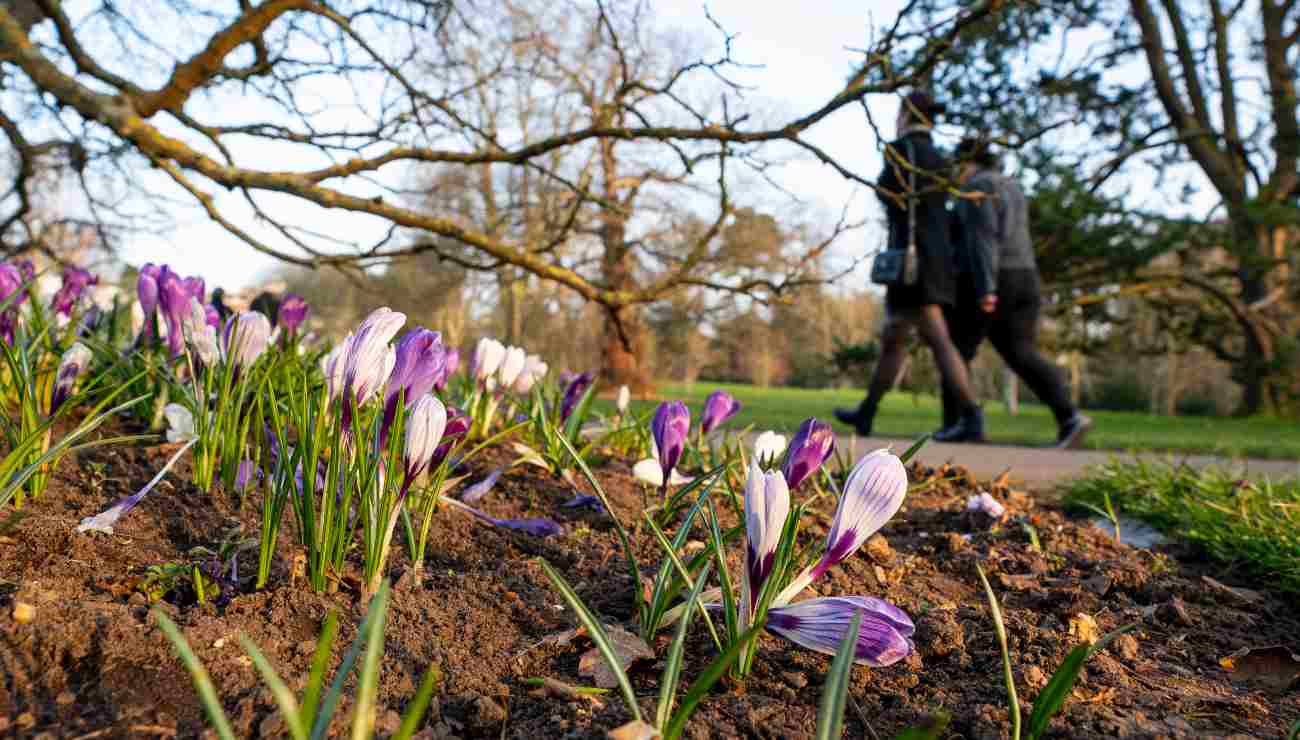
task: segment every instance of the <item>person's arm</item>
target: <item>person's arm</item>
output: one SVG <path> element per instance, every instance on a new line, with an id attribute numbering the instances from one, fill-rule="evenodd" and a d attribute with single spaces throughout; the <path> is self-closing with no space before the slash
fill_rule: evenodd
<path id="1" fill-rule="evenodd" d="M 997 296 L 998 255 L 995 237 L 997 216 L 992 189 L 986 182 L 969 183 L 958 205 L 958 214 L 961 221 L 976 297 L 982 301 L 987 296 Z"/>

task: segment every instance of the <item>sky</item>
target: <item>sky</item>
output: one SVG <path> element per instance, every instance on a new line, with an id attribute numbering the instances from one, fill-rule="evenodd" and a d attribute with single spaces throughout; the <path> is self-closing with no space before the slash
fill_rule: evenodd
<path id="1" fill-rule="evenodd" d="M 845 1 L 806 3 L 796 12 L 784 4 L 724 0 L 709 2 L 708 11 L 732 35 L 734 58 L 761 67 L 738 74 L 752 89 L 741 102 L 789 119 L 813 110 L 841 90 L 854 60 L 861 58 L 848 49 L 865 46 L 870 19 L 865 8 L 869 5 L 876 19 L 891 18 L 899 6 L 896 0 L 870 4 Z M 208 219 L 197 208 L 177 212 L 175 231 L 136 239 L 122 253 L 127 263 L 167 262 L 184 274 L 202 274 L 210 284 L 233 288 L 258 282 L 282 263 L 251 248 Z M 785 167 L 779 175 L 782 185 L 797 193 L 812 212 L 824 211 L 829 219 L 837 218 L 846 201 L 853 198 L 853 218 L 876 217 L 879 210 L 874 197 L 845 181 L 824 164 L 805 162 Z M 880 167 L 879 154 L 860 107 L 850 106 L 819 123 L 806 137 L 858 173 L 873 177 Z M 277 214 L 286 221 L 295 222 L 358 242 L 373 241 L 383 234 L 383 225 L 375 219 L 325 211 L 287 197 L 274 201 Z M 654 0 L 652 7 L 661 22 L 713 42 L 720 38 L 706 18 L 703 4 L 689 0 Z M 860 232 L 842 236 L 833 259 L 843 265 L 875 246 L 876 234 Z M 242 226 L 253 222 L 239 195 L 217 192 L 218 207 L 237 216 Z M 891 123 L 898 103 L 890 96 L 879 96 L 870 102 L 878 121 Z M 251 230 L 272 244 L 284 244 L 277 234 L 252 224 Z M 276 169 L 291 166 L 277 160 Z"/>

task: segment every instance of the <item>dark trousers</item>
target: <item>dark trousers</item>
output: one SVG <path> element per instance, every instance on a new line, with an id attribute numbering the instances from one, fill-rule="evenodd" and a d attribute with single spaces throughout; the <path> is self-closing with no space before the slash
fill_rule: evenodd
<path id="1" fill-rule="evenodd" d="M 967 364 L 973 360 L 980 345 L 987 338 L 1008 366 L 1053 413 L 1059 427 L 1077 412 L 1058 368 L 1043 357 L 1035 348 L 1041 307 L 1041 297 L 1038 277 L 1033 271 L 1003 271 L 998 277 L 998 302 L 996 311 L 990 314 L 980 310 L 972 289 L 965 280 L 960 281 L 956 305 L 944 309 L 952 341 Z M 960 405 L 946 383 L 943 390 L 944 428 L 954 423 L 961 416 Z"/>

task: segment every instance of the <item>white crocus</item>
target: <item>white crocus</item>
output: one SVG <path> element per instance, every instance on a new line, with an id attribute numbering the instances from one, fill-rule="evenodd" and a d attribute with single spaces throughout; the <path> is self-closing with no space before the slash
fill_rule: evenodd
<path id="1" fill-rule="evenodd" d="M 767 466 L 782 455 L 788 445 L 785 437 L 770 430 L 757 435 L 754 446 L 754 459 Z"/>
<path id="2" fill-rule="evenodd" d="M 447 413 L 445 405 L 431 394 L 423 394 L 411 408 L 406 423 L 404 458 L 408 481 L 420 475 L 428 466 L 444 434 L 447 422 Z"/>
<path id="3" fill-rule="evenodd" d="M 630 401 L 630 391 L 627 385 L 623 385 L 619 388 L 616 400 L 616 407 L 619 415 L 625 415 L 628 409 Z"/>
<path id="4" fill-rule="evenodd" d="M 531 354 L 527 356 L 523 370 L 515 381 L 513 390 L 516 394 L 523 395 L 529 394 L 535 384 L 544 378 L 549 369 L 548 365 L 537 354 Z"/>
<path id="5" fill-rule="evenodd" d="M 389 344 L 406 320 L 405 315 L 382 306 L 371 313 L 361 324 L 348 343 L 344 368 L 344 382 L 356 404 L 361 405 L 384 384 L 390 374 L 396 359 L 394 350 Z"/>
<path id="6" fill-rule="evenodd" d="M 497 373 L 500 387 L 504 389 L 511 389 L 524 370 L 527 362 L 527 357 L 524 349 L 516 346 L 509 346 L 504 352 Z"/>
<path id="7" fill-rule="evenodd" d="M 177 403 L 171 403 L 164 406 L 163 413 L 168 425 L 166 433 L 166 438 L 169 443 L 185 442 L 198 438 L 195 432 L 193 416 L 187 408 Z"/>
<path id="8" fill-rule="evenodd" d="M 662 487 L 663 480 L 662 467 L 658 454 L 657 446 L 652 437 L 651 442 L 651 457 L 637 462 L 633 467 L 633 475 L 639 481 L 655 487 Z M 682 475 L 675 468 L 670 474 L 670 485 L 677 486 L 689 483 L 692 479 Z"/>
<path id="9" fill-rule="evenodd" d="M 484 337 L 476 345 L 474 357 L 474 366 L 476 381 L 485 382 L 494 375 L 502 362 L 506 351 L 504 345 L 495 339 Z"/>
<path id="10" fill-rule="evenodd" d="M 264 314 L 254 311 L 245 311 L 232 318 L 226 329 L 226 342 L 229 359 L 237 367 L 247 367 L 252 365 L 266 350 L 270 342 L 271 329 L 270 322 Z"/>
<path id="11" fill-rule="evenodd" d="M 782 471 L 763 472 L 756 459 L 751 461 L 745 486 L 744 501 L 747 533 L 746 590 L 749 600 L 745 607 L 751 608 L 770 572 L 790 508 L 789 490 Z"/>

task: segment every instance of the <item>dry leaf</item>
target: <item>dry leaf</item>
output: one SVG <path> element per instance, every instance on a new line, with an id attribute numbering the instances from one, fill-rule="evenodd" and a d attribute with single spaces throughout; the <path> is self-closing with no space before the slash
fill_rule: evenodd
<path id="1" fill-rule="evenodd" d="M 1077 613 L 1068 620 L 1068 633 L 1077 639 L 1090 645 L 1095 644 L 1100 637 L 1100 631 L 1097 623 L 1093 617 L 1084 613 Z"/>
<path id="2" fill-rule="evenodd" d="M 654 654 L 640 637 L 617 626 L 606 626 L 606 634 L 625 672 L 636 660 L 655 658 Z M 599 648 L 594 647 L 580 657 L 579 675 L 591 677 L 597 686 L 604 688 L 612 688 L 618 685 L 617 678 L 608 665 Z"/>
<path id="3" fill-rule="evenodd" d="M 1222 594 L 1232 596 L 1246 603 L 1253 604 L 1259 603 L 1263 600 L 1263 596 L 1260 592 L 1250 589 L 1228 586 L 1208 576 L 1202 576 L 1202 581 L 1212 590 Z"/>
<path id="4" fill-rule="evenodd" d="M 641 720 L 635 720 L 608 732 L 606 737 L 612 740 L 652 740 L 661 736 L 654 727 Z"/>
<path id="5" fill-rule="evenodd" d="M 1220 660 L 1220 665 L 1232 672 L 1233 679 L 1275 692 L 1285 691 L 1300 678 L 1300 657 L 1292 653 L 1290 649 L 1280 645 L 1252 648 L 1244 648 Z"/>
<path id="6" fill-rule="evenodd" d="M 586 702 L 597 708 L 604 706 L 597 696 L 579 691 L 576 687 L 546 676 L 543 680 L 543 684 L 531 693 L 535 695 L 572 701 Z"/>

